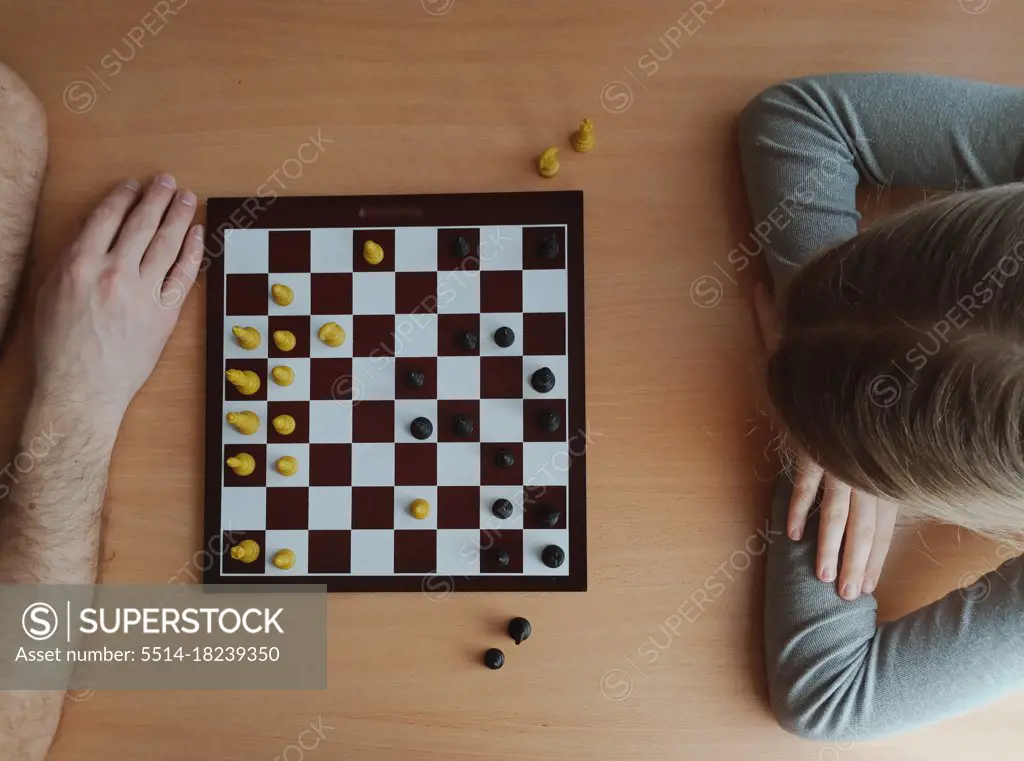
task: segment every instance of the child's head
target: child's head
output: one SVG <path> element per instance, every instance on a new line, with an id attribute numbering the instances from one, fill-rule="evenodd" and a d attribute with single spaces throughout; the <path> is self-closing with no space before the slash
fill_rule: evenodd
<path id="1" fill-rule="evenodd" d="M 857 488 L 905 504 L 915 512 L 987 533 L 1004 534 L 1024 530 L 1024 236 L 1024 185 L 1016 184 L 946 197 L 899 214 L 829 250 L 797 274 L 783 294 L 779 344 L 768 365 L 768 389 L 776 411 L 792 437 L 827 470 Z"/>

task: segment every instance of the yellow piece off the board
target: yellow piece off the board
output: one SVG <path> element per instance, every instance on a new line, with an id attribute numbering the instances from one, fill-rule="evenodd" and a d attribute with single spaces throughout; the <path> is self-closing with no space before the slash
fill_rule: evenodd
<path id="1" fill-rule="evenodd" d="M 538 160 L 538 171 L 541 176 L 548 178 L 552 178 L 559 172 L 560 165 L 557 148 L 552 147 L 545 150 L 540 156 Z"/>
<path id="2" fill-rule="evenodd" d="M 572 146 L 575 151 L 583 153 L 589 152 L 594 149 L 595 142 L 593 121 L 589 118 L 585 118 L 580 124 L 578 130 L 574 135 L 572 141 Z"/>

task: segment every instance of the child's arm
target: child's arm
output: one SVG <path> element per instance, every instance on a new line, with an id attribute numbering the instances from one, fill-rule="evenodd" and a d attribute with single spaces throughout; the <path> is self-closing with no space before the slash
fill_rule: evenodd
<path id="1" fill-rule="evenodd" d="M 754 100 L 743 113 L 740 134 L 744 171 L 757 231 L 762 235 L 775 279 L 784 282 L 816 253 L 857 233 L 856 187 L 862 176 L 869 184 L 950 189 L 1009 182 L 1024 176 L 1024 90 L 919 75 L 869 74 L 808 78 L 773 87 Z M 814 576 L 817 541 L 792 542 L 785 537 L 786 513 L 792 488 L 789 478 L 781 477 L 773 499 L 773 528 L 781 532 L 769 551 L 766 602 L 766 657 L 772 707 L 784 727 L 807 737 L 861 739 L 895 732 L 962 712 L 1024 686 L 1024 561 L 1015 559 L 968 590 L 958 591 L 896 622 L 877 625 L 875 600 L 869 595 L 852 602 L 840 599 L 833 584 L 822 583 Z M 817 536 L 816 519 L 803 534 Z"/>
<path id="2" fill-rule="evenodd" d="M 855 205 L 855 191 L 860 178 L 873 185 L 946 189 L 1001 184 L 1024 177 L 1024 90 L 968 81 L 909 74 L 847 74 L 798 79 L 768 89 L 751 102 L 741 116 L 740 139 L 743 168 L 755 223 L 776 281 L 784 282 L 815 253 L 855 235 L 859 218 Z"/>
<path id="3" fill-rule="evenodd" d="M 780 532 L 768 552 L 766 607 L 766 657 L 771 705 L 782 726 L 795 734 L 819 740 L 864 739 L 892 733 L 955 715 L 1024 687 L 1024 558 L 1015 558 L 973 584 L 891 623 L 877 624 L 875 599 L 869 594 L 851 602 L 839 598 L 834 585 L 820 582 L 814 575 L 816 540 L 791 541 L 783 534 L 792 484 L 783 476 L 777 480 L 772 507 L 772 529 Z M 816 525 L 807 531 L 809 538 L 817 535 Z"/>

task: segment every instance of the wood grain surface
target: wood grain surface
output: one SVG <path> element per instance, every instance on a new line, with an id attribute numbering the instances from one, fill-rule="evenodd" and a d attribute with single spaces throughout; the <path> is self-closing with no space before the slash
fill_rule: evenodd
<path id="1" fill-rule="evenodd" d="M 777 467 L 766 452 L 771 436 L 755 404 L 757 350 L 748 291 L 761 261 L 737 270 L 728 257 L 752 228 L 738 167 L 734 118 L 761 88 L 786 77 L 833 70 L 921 70 L 1018 84 L 1024 6 L 1005 0 L 632 0 L 166 0 L 0 2 L 0 55 L 34 87 L 49 111 L 52 153 L 22 316 L 0 367 L 0 427 L 9 445 L 27 396 L 28 314 L 39 279 L 96 200 L 117 180 L 167 169 L 202 196 L 248 196 L 269 181 L 287 195 L 457 192 L 578 188 L 586 191 L 588 415 L 594 438 L 589 456 L 590 590 L 584 594 L 465 594 L 439 603 L 420 595 L 338 595 L 329 600 L 329 688 L 322 692 L 109 692 L 72 695 L 52 757 L 58 761 L 218 759 L 481 759 L 924 760 L 1016 757 L 1024 736 L 1018 699 L 910 736 L 875 744 L 819 746 L 790 737 L 777 728 L 766 706 L 761 642 L 763 528 L 768 484 Z M 130 410 L 115 454 L 106 523 L 103 580 L 124 583 L 182 583 L 199 576 L 202 561 L 204 298 L 193 296 L 156 372 Z M 911 610 L 998 563 L 997 549 L 947 530 L 907 530 L 882 582 L 880 607 L 887 617 Z M 514 614 L 531 618 L 535 635 L 493 673 L 476 663 L 483 648 L 508 644 L 503 625 Z M 597 149 L 585 157 L 568 150 L 568 134 L 588 114 L 596 119 Z M 548 145 L 563 145 L 561 174 L 552 181 L 536 176 L 531 162 Z M 301 145 L 320 135 L 322 148 L 308 164 L 294 161 Z M 864 201 L 881 214 L 889 200 L 872 195 Z"/>

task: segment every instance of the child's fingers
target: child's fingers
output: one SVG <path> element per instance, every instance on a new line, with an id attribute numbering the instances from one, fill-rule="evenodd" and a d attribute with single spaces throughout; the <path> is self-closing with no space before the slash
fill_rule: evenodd
<path id="1" fill-rule="evenodd" d="M 822 582 L 833 582 L 837 579 L 838 558 L 850 511 L 851 487 L 826 473 L 824 478 L 825 486 L 822 502 L 817 565 L 817 575 Z"/>
<path id="2" fill-rule="evenodd" d="M 888 552 L 890 548 L 898 513 L 897 506 L 893 503 L 879 498 L 877 502 L 877 511 L 874 536 L 871 553 L 866 568 L 861 590 L 863 594 L 871 594 L 877 586 Z"/>
<path id="3" fill-rule="evenodd" d="M 873 496 L 858 490 L 853 490 L 851 494 L 850 511 L 845 533 L 845 542 L 842 568 L 839 580 L 840 595 L 846 600 L 855 600 L 860 594 L 864 579 L 866 567 L 870 557 L 875 537 L 877 502 Z"/>
<path id="4" fill-rule="evenodd" d="M 796 541 L 802 538 L 808 515 L 811 509 L 824 473 L 823 469 L 806 454 L 801 454 L 798 461 L 793 490 L 789 507 L 787 526 L 787 532 L 790 538 Z"/>

